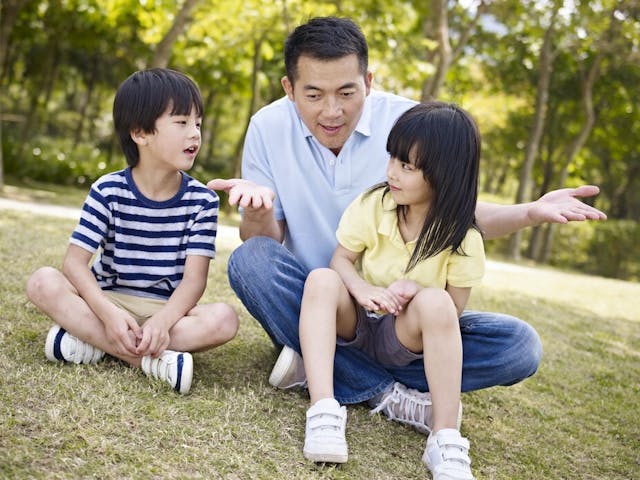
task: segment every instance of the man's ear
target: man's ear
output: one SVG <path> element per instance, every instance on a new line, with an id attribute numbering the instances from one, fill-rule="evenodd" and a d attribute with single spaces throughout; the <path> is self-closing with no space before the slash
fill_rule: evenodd
<path id="1" fill-rule="evenodd" d="M 366 75 L 365 76 L 365 90 L 367 96 L 370 92 L 373 79 L 373 75 L 371 71 L 367 71 Z"/>
<path id="2" fill-rule="evenodd" d="M 133 141 L 138 145 L 147 145 L 147 134 L 141 129 L 135 129 L 130 132 L 130 136 Z"/>
<path id="3" fill-rule="evenodd" d="M 286 93 L 290 101 L 295 101 L 294 97 L 293 86 L 287 76 L 283 76 L 281 80 L 281 82 L 282 86 Z"/>

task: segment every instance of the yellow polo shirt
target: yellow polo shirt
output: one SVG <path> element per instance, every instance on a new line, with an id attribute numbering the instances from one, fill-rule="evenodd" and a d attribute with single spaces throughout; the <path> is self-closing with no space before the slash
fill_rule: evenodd
<path id="1" fill-rule="evenodd" d="M 424 287 L 432 287 L 445 288 L 447 284 L 456 287 L 472 287 L 480 284 L 484 271 L 485 257 L 482 238 L 479 232 L 473 228 L 469 230 L 462 244 L 462 249 L 466 255 L 455 254 L 449 249 L 419 262 L 409 273 L 404 272 L 416 245 L 415 241 L 405 243 L 399 231 L 396 209 L 397 205 L 390 194 L 382 197 L 383 188 L 367 195 L 361 194 L 348 206 L 341 218 L 336 234 L 338 242 L 344 247 L 353 252 L 362 252 L 360 260 L 360 272 L 363 278 L 372 285 L 385 287 L 399 279 L 407 279 L 415 281 Z"/>

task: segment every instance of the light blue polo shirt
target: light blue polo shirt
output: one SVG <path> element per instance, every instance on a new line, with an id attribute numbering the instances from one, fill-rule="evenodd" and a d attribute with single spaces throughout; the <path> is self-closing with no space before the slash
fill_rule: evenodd
<path id="1" fill-rule="evenodd" d="M 342 213 L 358 194 L 384 179 L 389 156 L 385 146 L 389 132 L 398 117 L 417 102 L 395 95 L 372 90 L 366 99 L 362 114 L 355 129 L 337 156 L 320 144 L 306 127 L 296 111 L 295 103 L 284 97 L 262 108 L 252 117 L 245 139 L 242 163 L 242 177 L 258 184 L 270 187 L 275 193 L 274 209 L 275 219 L 286 221 L 285 246 L 309 269 L 328 266 L 337 242 L 335 234 Z"/>

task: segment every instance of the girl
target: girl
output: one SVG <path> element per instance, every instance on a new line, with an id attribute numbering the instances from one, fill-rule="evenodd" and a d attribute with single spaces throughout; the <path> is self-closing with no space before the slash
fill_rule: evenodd
<path id="1" fill-rule="evenodd" d="M 347 461 L 348 451 L 345 438 L 346 410 L 333 397 L 333 365 L 336 343 L 360 349 L 387 367 L 399 367 L 422 359 L 433 406 L 433 420 L 423 459 L 435 478 L 472 480 L 467 440 L 458 433 L 462 361 L 462 346 L 458 320 L 468 300 L 472 286 L 479 284 L 484 272 L 484 252 L 481 235 L 475 223 L 480 147 L 480 135 L 472 118 L 457 106 L 440 102 L 417 105 L 402 115 L 391 130 L 387 143 L 390 158 L 387 170 L 387 181 L 360 195 L 344 212 L 336 234 L 338 243 L 329 268 L 313 270 L 306 281 L 300 316 L 300 339 L 311 403 L 307 415 L 304 456 L 312 461 L 343 463 Z"/>

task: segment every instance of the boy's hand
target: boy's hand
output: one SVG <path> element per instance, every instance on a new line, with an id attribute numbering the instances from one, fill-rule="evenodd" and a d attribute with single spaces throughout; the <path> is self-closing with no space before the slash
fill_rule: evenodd
<path id="1" fill-rule="evenodd" d="M 142 336 L 136 351 L 138 356 L 146 356 L 148 355 L 155 358 L 161 355 L 167 348 L 169 346 L 170 340 L 169 330 L 163 320 L 156 314 L 150 318 L 143 324 L 142 331 Z"/>
<path id="2" fill-rule="evenodd" d="M 142 334 L 141 328 L 133 317 L 127 312 L 115 306 L 113 313 L 103 320 L 107 337 L 114 346 L 117 352 L 123 355 L 130 356 L 139 356 L 137 352 L 137 345 Z"/>

